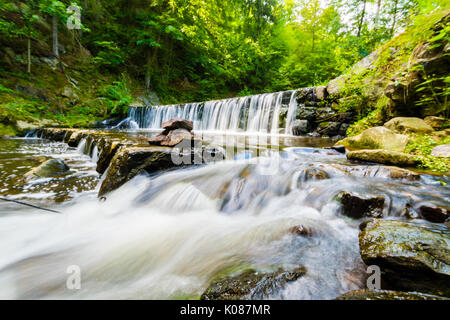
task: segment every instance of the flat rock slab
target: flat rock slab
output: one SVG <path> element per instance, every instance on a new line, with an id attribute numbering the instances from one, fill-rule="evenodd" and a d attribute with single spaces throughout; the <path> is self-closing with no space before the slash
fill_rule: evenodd
<path id="1" fill-rule="evenodd" d="M 395 132 L 400 133 L 429 133 L 435 130 L 431 127 L 428 123 L 423 120 L 419 118 L 411 117 L 398 117 L 392 119 L 383 125 L 385 127 Z"/>
<path id="2" fill-rule="evenodd" d="M 385 283 L 386 289 L 424 292 L 441 296 L 450 297 L 450 229 L 443 224 L 423 223 L 423 224 L 393 220 L 373 219 L 365 225 L 359 236 L 359 243 L 362 260 L 368 265 L 376 265 L 380 267 L 382 274 L 382 279 Z"/>
<path id="3" fill-rule="evenodd" d="M 414 156 L 400 152 L 390 151 L 382 149 L 376 150 L 366 150 L 352 151 L 346 154 L 349 160 L 356 160 L 377 163 L 399 166 L 407 166 L 411 167 L 416 166 L 417 162 Z"/>
<path id="4" fill-rule="evenodd" d="M 336 145 L 343 145 L 350 149 L 382 149 L 394 151 L 404 151 L 409 140 L 408 135 L 398 134 L 391 130 L 387 128 L 383 127 L 374 127 L 363 131 L 362 133 L 356 136 L 346 138 L 338 142 Z"/>

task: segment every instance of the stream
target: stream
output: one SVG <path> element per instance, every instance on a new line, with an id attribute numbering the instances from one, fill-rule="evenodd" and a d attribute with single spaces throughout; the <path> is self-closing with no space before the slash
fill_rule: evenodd
<path id="1" fill-rule="evenodd" d="M 334 145 L 332 139 L 282 137 L 280 152 L 266 152 L 269 146 L 253 145 L 247 135 L 228 135 L 234 144 L 242 140 L 250 145 L 249 151 L 237 148 L 235 158 L 215 163 L 138 176 L 110 194 L 103 203 L 96 198 L 101 176 L 95 171 L 96 156 L 85 155 L 84 141 L 75 149 L 66 144 L 34 138 L 0 139 L 0 196 L 58 210 L 63 214 L 51 213 L 9 202 L 0 202 L 0 299 L 197 299 L 218 275 L 250 266 L 261 271 L 275 270 L 280 266 L 287 270 L 302 266 L 306 267 L 307 274 L 263 299 L 333 299 L 347 291 L 366 288 L 366 267 L 360 258 L 358 242 L 359 225 L 362 221 L 344 216 L 336 196 L 342 191 L 385 196 L 387 200 L 383 210 L 383 217 L 401 219 L 405 204 L 423 202 L 448 203 L 450 197 L 449 178 L 422 174 L 419 181 L 392 180 L 380 166 L 348 162 L 344 154 L 322 148 Z M 27 180 L 26 173 L 46 159 L 62 159 L 72 170 L 64 177 Z M 73 266 L 81 270 L 81 289 L 68 290 L 67 279 Z M 303 238 L 288 231 L 297 225 L 311 230 L 312 236 Z M 209 143 L 224 147 L 230 141 L 211 134 Z M 313 169 L 326 175 L 326 179 L 310 179 L 307 174 Z M 126 135 L 152 135 L 146 130 L 120 133 Z"/>

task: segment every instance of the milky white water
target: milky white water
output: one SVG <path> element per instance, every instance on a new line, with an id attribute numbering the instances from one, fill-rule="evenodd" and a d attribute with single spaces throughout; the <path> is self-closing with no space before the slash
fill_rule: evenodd
<path id="1" fill-rule="evenodd" d="M 449 197 L 448 189 L 442 188 L 436 179 L 427 176 L 419 182 L 393 181 L 383 176 L 348 176 L 331 165 L 336 164 L 350 165 L 343 155 L 306 148 L 288 148 L 281 155 L 245 160 L 228 161 L 162 173 L 151 177 L 139 176 L 107 196 L 106 202 L 99 202 L 94 195 L 94 189 L 81 191 L 68 202 L 52 206 L 64 214 L 52 214 L 29 208 L 0 204 L 0 298 L 70 298 L 141 299 L 195 298 L 201 295 L 215 276 L 227 270 L 250 266 L 262 270 L 274 270 L 281 266 L 288 270 L 304 265 L 308 271 L 305 276 L 264 298 L 269 299 L 333 299 L 344 292 L 365 287 L 365 267 L 360 259 L 358 243 L 359 222 L 342 216 L 334 195 L 343 190 L 382 194 L 390 200 L 385 208 L 385 216 L 399 216 L 401 205 L 412 194 L 417 198 L 436 199 Z M 66 285 L 70 265 L 81 269 L 81 290 L 69 290 Z M 305 181 L 304 170 L 312 167 L 325 170 L 331 179 Z M 298 224 L 307 228 L 314 234 L 310 237 L 294 236 L 287 231 Z M 81 156 L 75 148 L 65 152 L 67 158 Z M 51 189 L 42 193 L 59 193 Z M 86 163 L 92 163 L 92 159 L 85 159 Z M 277 166 L 271 166 L 276 159 Z"/>

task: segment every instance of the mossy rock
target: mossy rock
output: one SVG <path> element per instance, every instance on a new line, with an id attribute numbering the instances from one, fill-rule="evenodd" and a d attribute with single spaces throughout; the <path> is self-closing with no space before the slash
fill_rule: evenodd
<path id="1" fill-rule="evenodd" d="M 365 225 L 364 230 L 360 232 L 359 241 L 361 256 L 366 265 L 378 265 L 382 272 L 382 279 L 385 283 L 385 289 L 416 291 L 450 297 L 450 229 L 443 224 L 423 223 L 423 224 L 393 220 L 374 219 Z"/>
<path id="2" fill-rule="evenodd" d="M 413 167 L 417 165 L 417 161 L 414 156 L 404 153 L 386 150 L 379 149 L 377 150 L 366 150 L 352 151 L 347 153 L 347 159 L 361 161 L 377 163 L 390 165 L 410 167 Z"/>
<path id="3" fill-rule="evenodd" d="M 409 136 L 398 134 L 384 127 L 374 127 L 363 131 L 362 133 L 356 136 L 346 138 L 336 143 L 336 145 L 343 145 L 350 149 L 382 149 L 394 151 L 403 151 L 406 147 L 409 140 Z"/>
<path id="4" fill-rule="evenodd" d="M 395 132 L 400 133 L 404 133 L 408 134 L 415 133 L 430 133 L 434 131 L 434 129 L 422 119 L 413 117 L 398 117 L 392 119 L 383 125 L 385 127 Z"/>
<path id="5" fill-rule="evenodd" d="M 213 282 L 201 297 L 202 300 L 236 300 L 259 299 L 267 298 L 278 290 L 282 288 L 288 283 L 298 279 L 306 274 L 306 269 L 303 267 L 299 267 L 291 271 L 287 271 L 281 268 L 274 272 L 263 272 L 253 269 L 249 269 L 237 275 L 229 276 Z"/>
<path id="6" fill-rule="evenodd" d="M 70 168 L 61 160 L 56 159 L 52 159 L 45 162 L 36 168 L 33 169 L 29 172 L 26 175 L 27 178 L 40 177 L 55 177 L 67 175 L 70 172 Z"/>

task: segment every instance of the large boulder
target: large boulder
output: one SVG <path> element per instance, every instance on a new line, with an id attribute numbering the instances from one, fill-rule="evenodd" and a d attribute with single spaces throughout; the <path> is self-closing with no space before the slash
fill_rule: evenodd
<path id="1" fill-rule="evenodd" d="M 261 299 L 266 298 L 278 290 L 282 288 L 288 283 L 296 280 L 306 274 L 306 270 L 303 266 L 291 271 L 286 271 L 282 269 L 269 273 L 260 272 L 253 269 L 247 270 L 237 275 L 227 277 L 213 282 L 201 297 L 202 300 L 236 300 Z"/>
<path id="2" fill-rule="evenodd" d="M 163 129 L 168 131 L 170 130 L 181 129 L 185 129 L 189 131 L 192 131 L 193 127 L 193 122 L 191 121 L 179 118 L 175 118 L 163 123 L 162 126 Z"/>
<path id="3" fill-rule="evenodd" d="M 361 290 L 357 290 L 348 292 L 336 298 L 336 300 L 448 300 L 448 298 L 427 294 L 416 292 L 407 292 L 384 290 L 378 290 L 374 291 L 366 289 Z"/>
<path id="4" fill-rule="evenodd" d="M 450 293 L 450 231 L 447 226 L 440 224 L 422 224 L 401 221 L 374 219 L 365 225 L 359 236 L 359 243 L 361 256 L 366 265 L 376 265 L 380 267 L 385 289 L 415 291 L 429 293 L 449 297 Z"/>
<path id="5" fill-rule="evenodd" d="M 429 221 L 437 223 L 443 223 L 449 219 L 450 217 L 450 205 L 449 207 L 445 207 L 437 205 L 433 203 L 422 203 L 419 208 L 420 214 L 421 212 L 422 217 Z"/>
<path id="6" fill-rule="evenodd" d="M 64 161 L 57 159 L 52 159 L 46 161 L 26 174 L 26 177 L 32 178 L 33 177 L 54 177 L 63 176 L 69 173 L 70 172 L 70 168 L 64 163 Z"/>
<path id="7" fill-rule="evenodd" d="M 171 156 L 172 148 L 156 147 L 130 147 L 121 149 L 113 158 L 104 180 L 103 181 L 99 191 L 99 197 L 103 196 L 108 193 L 118 188 L 134 177 L 144 172 L 151 173 L 177 166 L 172 160 Z"/>
<path id="8" fill-rule="evenodd" d="M 347 153 L 347 159 L 361 161 L 377 163 L 399 166 L 407 166 L 412 167 L 416 165 L 417 161 L 414 156 L 407 154 L 399 152 L 384 150 L 381 149 L 377 150 L 366 150 L 352 151 Z"/>
<path id="9" fill-rule="evenodd" d="M 348 148 L 353 149 L 382 149 L 396 151 L 403 151 L 408 143 L 409 137 L 405 135 L 398 134 L 384 127 L 374 127 L 363 131 L 362 133 L 356 136 L 346 138 L 338 142 L 336 145 L 343 145 Z"/>
<path id="10" fill-rule="evenodd" d="M 372 195 L 362 195 L 355 193 L 343 192 L 338 195 L 338 199 L 342 205 L 342 214 L 349 217 L 356 219 L 360 219 L 366 217 L 371 217 L 378 218 L 383 216 L 383 211 L 385 200 L 384 196 Z"/>
<path id="11" fill-rule="evenodd" d="M 392 131 L 399 133 L 407 133 L 405 134 L 414 133 L 429 133 L 434 131 L 432 127 L 423 120 L 419 118 L 411 117 L 398 117 L 392 119 L 383 125 Z"/>

